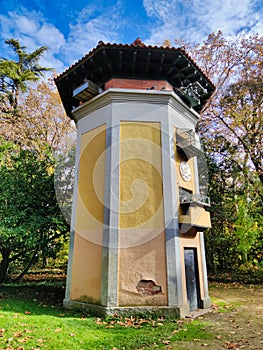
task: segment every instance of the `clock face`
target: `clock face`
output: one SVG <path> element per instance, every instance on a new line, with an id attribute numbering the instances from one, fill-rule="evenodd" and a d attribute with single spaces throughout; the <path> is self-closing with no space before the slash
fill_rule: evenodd
<path id="1" fill-rule="evenodd" d="M 187 182 L 191 180 L 191 169 L 188 163 L 184 161 L 183 160 L 180 164 L 180 172 L 181 176 L 183 179 L 183 180 Z"/>

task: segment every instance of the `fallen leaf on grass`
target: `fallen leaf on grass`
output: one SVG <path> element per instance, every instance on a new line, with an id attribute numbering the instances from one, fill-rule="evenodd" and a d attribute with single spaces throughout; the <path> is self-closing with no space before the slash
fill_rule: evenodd
<path id="1" fill-rule="evenodd" d="M 235 349 L 239 348 L 239 345 L 236 343 L 225 342 L 225 348 L 230 349 Z"/>
<path id="2" fill-rule="evenodd" d="M 22 332 L 20 331 L 16 332 L 14 332 L 13 335 L 15 337 L 20 337 L 22 334 Z"/>
<path id="3" fill-rule="evenodd" d="M 62 328 L 59 328 L 55 329 L 55 332 L 61 332 L 62 330 Z"/>
<path id="4" fill-rule="evenodd" d="M 100 318 L 96 318 L 96 323 L 100 325 L 105 325 L 105 328 L 114 328 L 116 325 L 124 327 L 130 327 L 139 328 L 146 324 L 152 325 L 154 327 L 159 326 L 163 326 L 163 322 L 159 322 L 164 320 L 163 318 L 159 318 L 156 322 L 156 320 L 147 319 L 136 317 L 119 317 L 113 320 L 111 319 L 107 321 L 106 321 Z"/>
<path id="5" fill-rule="evenodd" d="M 24 343 L 27 342 L 30 338 L 20 338 L 16 340 L 20 343 Z"/>
<path id="6" fill-rule="evenodd" d="M 97 318 L 96 321 L 97 324 L 104 325 L 108 323 L 104 321 L 103 322 L 101 318 Z"/>
<path id="7" fill-rule="evenodd" d="M 177 323 L 179 325 L 185 323 L 185 321 L 183 320 L 178 320 Z"/>
<path id="8" fill-rule="evenodd" d="M 126 322 L 128 326 L 131 326 L 133 323 L 134 322 L 130 319 L 128 319 L 127 322 Z"/>
<path id="9" fill-rule="evenodd" d="M 163 340 L 162 343 L 166 345 L 170 344 L 172 342 L 168 340 Z"/>

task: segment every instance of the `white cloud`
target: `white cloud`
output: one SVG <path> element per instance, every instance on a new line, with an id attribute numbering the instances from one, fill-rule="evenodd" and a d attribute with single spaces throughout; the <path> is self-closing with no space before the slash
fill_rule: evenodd
<path id="1" fill-rule="evenodd" d="M 118 0 L 115 4 L 105 6 L 105 2 L 96 2 L 96 0 L 90 0 L 88 5 L 77 14 L 72 12 L 72 16 L 64 17 L 71 19 L 71 23 L 66 24 L 68 33 L 67 37 L 53 24 L 43 17 L 42 13 L 28 10 L 20 7 L 6 15 L 0 15 L 0 39 L 2 40 L 13 37 L 19 39 L 22 44 L 26 46 L 28 51 L 32 51 L 43 45 L 48 46 L 49 49 L 41 61 L 42 66 L 54 67 L 58 73 L 62 71 L 96 46 L 98 41 L 111 42 L 119 42 L 127 36 L 134 35 L 134 39 L 140 35 L 146 44 L 160 44 L 166 39 L 182 39 L 199 42 L 212 32 L 222 30 L 225 35 L 235 35 L 243 30 L 246 34 L 253 31 L 263 34 L 263 23 L 261 19 L 263 14 L 258 11 L 263 8 L 259 0 L 231 0 L 227 1 L 217 0 L 142 0 L 147 17 L 137 23 L 134 19 L 136 14 L 136 7 L 129 17 L 124 12 L 126 1 Z M 7 57 L 10 53 L 6 46 L 1 44 L 1 56 Z"/>
<path id="2" fill-rule="evenodd" d="M 44 24 L 39 30 L 37 35 L 39 43 L 46 43 L 45 45 L 51 48 L 53 53 L 57 53 L 66 43 L 66 42 L 63 35 L 57 28 L 52 25 L 48 24 Z"/>
<path id="3" fill-rule="evenodd" d="M 235 35 L 241 30 L 253 30 L 253 25 L 255 22 L 255 18 L 257 15 L 253 9 L 253 5 L 256 1 L 246 0 L 236 0 L 226 1 L 222 2 L 217 0 L 200 2 L 200 0 L 194 0 L 195 8 L 195 12 L 198 13 L 198 10 L 203 3 L 203 9 L 201 13 L 201 19 L 202 23 L 207 23 L 208 28 L 212 31 L 222 30 L 227 34 L 231 35 Z"/>
<path id="4" fill-rule="evenodd" d="M 30 12 L 23 8 L 18 12 L 9 12 L 7 16 L 0 16 L 1 39 L 5 39 L 14 38 L 19 40 L 22 45 L 26 46 L 28 53 L 42 46 L 47 46 L 48 50 L 40 62 L 43 66 L 51 67 L 59 71 L 63 70 L 64 66 L 61 60 L 57 59 L 55 56 L 66 43 L 64 36 L 55 26 L 47 22 L 42 18 L 41 14 L 30 10 Z M 6 46 L 5 50 L 6 56 L 10 53 Z"/>
<path id="5" fill-rule="evenodd" d="M 69 33 L 66 39 L 61 31 L 43 17 L 41 13 L 28 10 L 24 8 L 19 8 L 15 11 L 9 12 L 7 16 L 0 15 L 0 35 L 2 39 L 13 38 L 20 40 L 21 44 L 27 47 L 27 51 L 32 51 L 43 45 L 48 47 L 48 51 L 45 54 L 40 63 L 44 66 L 55 68 L 58 73 L 62 71 L 69 65 L 73 63 L 97 45 L 98 41 L 111 42 L 117 42 L 119 37 L 118 31 L 124 22 L 122 19 L 122 0 L 120 0 L 113 6 L 105 8 L 101 5 L 100 9 L 95 2 L 82 10 L 77 17 L 74 18 L 74 23 L 68 23 Z M 2 55 L 7 58 L 11 51 L 4 47 Z"/>
<path id="6" fill-rule="evenodd" d="M 38 23 L 35 21 L 30 20 L 28 17 L 24 16 L 17 16 L 17 15 L 13 13 L 11 16 L 14 21 L 15 26 L 17 31 L 27 35 L 30 35 L 37 32 L 39 28 L 39 23 Z"/>
<path id="7" fill-rule="evenodd" d="M 123 24 L 121 2 L 117 2 L 113 7 L 97 9 L 98 7 L 91 5 L 83 9 L 80 13 L 74 24 L 70 24 L 70 31 L 67 44 L 64 49 L 64 54 L 70 64 L 78 59 L 95 47 L 98 43 L 98 41 L 109 42 L 114 42 L 118 41 L 120 28 Z"/>
<path id="8" fill-rule="evenodd" d="M 262 32 L 262 26 L 257 8 L 257 1 L 259 5 L 259 0 L 233 0 L 229 1 L 211 0 L 194 0 L 190 1 L 180 0 L 163 0 L 159 1 L 143 0 L 144 7 L 148 16 L 157 18 L 158 24 L 151 29 L 151 34 L 147 42 L 153 44 L 163 42 L 165 38 L 176 39 L 184 39 L 187 41 L 195 41 L 199 42 L 212 32 L 222 31 L 227 35 L 235 35 L 241 31 L 246 32 Z"/>

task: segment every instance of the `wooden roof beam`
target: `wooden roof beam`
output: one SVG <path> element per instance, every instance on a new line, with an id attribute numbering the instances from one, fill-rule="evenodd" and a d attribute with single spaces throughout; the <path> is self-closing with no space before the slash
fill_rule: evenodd
<path id="1" fill-rule="evenodd" d="M 137 56 L 137 51 L 136 49 L 133 53 L 132 64 L 132 72 L 133 74 L 135 69 Z"/>
<path id="2" fill-rule="evenodd" d="M 145 66 L 145 73 L 147 74 L 149 70 L 149 65 L 152 53 L 150 52 L 147 53 L 147 58 Z"/>
<path id="3" fill-rule="evenodd" d="M 93 58 L 89 58 L 91 59 L 89 60 L 96 68 L 97 69 L 102 73 L 103 73 L 103 71 L 100 65 L 97 65 L 99 64 L 95 61 L 94 60 Z"/>
<path id="4" fill-rule="evenodd" d="M 162 74 L 163 68 L 163 64 L 165 57 L 165 53 L 162 53 L 160 62 L 160 66 L 158 74 Z"/>
<path id="5" fill-rule="evenodd" d="M 88 62 L 84 63 L 80 66 L 81 71 L 82 71 L 84 76 L 84 80 L 92 80 L 92 82 L 95 78 L 93 74 L 89 68 L 87 63 Z M 81 72 L 79 74 L 81 77 Z"/>
<path id="6" fill-rule="evenodd" d="M 123 51 L 121 50 L 119 50 L 119 72 L 123 71 L 122 70 L 123 64 Z"/>
<path id="7" fill-rule="evenodd" d="M 106 64 L 107 67 L 109 68 L 110 72 L 113 72 L 112 63 L 111 65 L 111 60 L 110 60 L 106 50 L 104 49 L 103 48 L 102 53 L 107 63 Z"/>
<path id="8" fill-rule="evenodd" d="M 172 62 L 171 67 L 168 71 L 167 74 L 168 76 L 174 69 L 176 64 L 182 57 L 182 55 L 178 54 L 174 61 Z"/>

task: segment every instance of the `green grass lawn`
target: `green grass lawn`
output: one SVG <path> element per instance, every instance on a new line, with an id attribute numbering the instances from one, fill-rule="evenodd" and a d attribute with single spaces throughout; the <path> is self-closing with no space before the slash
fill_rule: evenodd
<path id="1" fill-rule="evenodd" d="M 166 346 L 171 342 L 182 340 L 201 339 L 210 339 L 210 335 L 204 331 L 204 321 L 176 320 L 132 318 L 112 318 L 100 319 L 94 316 L 63 310 L 61 303 L 64 293 L 62 285 L 32 284 L 0 286 L 0 349 L 34 350 L 39 349 L 61 350 L 100 349 L 112 349 L 116 350 L 127 349 L 159 349 Z"/>

